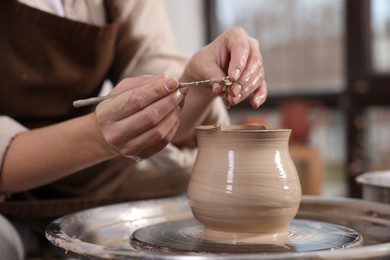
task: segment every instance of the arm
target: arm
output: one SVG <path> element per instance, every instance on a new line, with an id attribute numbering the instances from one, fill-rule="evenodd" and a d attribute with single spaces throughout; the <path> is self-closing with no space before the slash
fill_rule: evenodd
<path id="1" fill-rule="evenodd" d="M 265 100 L 267 94 L 261 55 L 257 41 L 247 35 L 245 31 L 239 28 L 234 28 L 222 34 L 210 44 L 206 46 L 198 52 L 189 61 L 177 49 L 162 2 L 142 1 L 135 0 L 126 2 L 116 1 L 110 8 L 114 17 L 120 17 L 122 23 L 119 35 L 117 57 L 114 66 L 113 81 L 128 76 L 147 74 L 165 73 L 173 77 L 178 77 L 181 82 L 222 77 L 228 75 L 236 82 L 229 90 L 228 100 L 231 105 L 235 105 L 251 95 L 251 105 L 255 108 L 259 107 Z M 180 143 L 194 135 L 193 127 L 203 123 L 212 110 L 212 104 L 222 91 L 221 87 L 217 85 L 209 88 L 189 88 L 181 117 L 181 123 L 174 141 Z M 128 50 L 138 50 L 132 53 Z M 225 110 L 220 113 L 227 113 Z"/>
<path id="2" fill-rule="evenodd" d="M 112 158 L 118 155 L 132 157 L 137 156 L 145 158 L 161 150 L 166 144 L 170 142 L 178 126 L 179 104 L 185 96 L 177 90 L 178 82 L 165 76 L 146 76 L 136 78 L 127 79 L 118 84 L 113 93 L 123 93 L 115 98 L 103 102 L 98 105 L 94 113 L 50 126 L 30 131 L 23 132 L 17 135 L 10 144 L 4 157 L 0 174 L 0 192 L 15 192 L 30 189 L 58 179 L 95 164 Z"/>
<path id="3" fill-rule="evenodd" d="M 93 122 L 93 113 L 89 115 L 47 127 L 29 131 L 23 132 L 17 135 L 10 144 L 4 157 L 2 169 L 0 177 L 0 192 L 13 192 L 22 191 L 42 185 L 66 176 L 71 173 L 107 159 L 114 155 L 108 153 L 106 148 L 98 141 L 93 139 L 99 135 Z"/>

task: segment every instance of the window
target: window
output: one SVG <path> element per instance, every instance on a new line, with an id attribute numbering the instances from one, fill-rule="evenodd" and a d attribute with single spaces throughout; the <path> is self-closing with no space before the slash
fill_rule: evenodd
<path id="1" fill-rule="evenodd" d="M 257 117 L 273 126 L 283 126 L 282 104 L 299 101 L 313 104 L 304 115 L 312 124 L 308 143 L 319 149 L 325 164 L 325 173 L 327 177 L 335 175 L 346 183 L 348 197 L 361 197 L 361 188 L 355 181 L 356 176 L 366 171 L 390 168 L 385 158 L 380 158 L 375 155 L 390 152 L 390 140 L 387 136 L 390 128 L 390 121 L 387 116 L 390 102 L 390 2 L 386 0 L 281 0 L 276 1 L 258 0 L 235 1 L 231 0 L 207 0 L 209 41 L 228 27 L 241 26 L 260 42 L 266 71 L 266 77 L 269 88 L 269 98 L 260 110 L 252 111 L 244 103 L 230 110 L 236 122 L 245 122 L 245 117 Z M 298 118 L 302 114 L 294 114 Z"/>
<path id="2" fill-rule="evenodd" d="M 389 50 L 390 42 L 390 2 L 385 0 L 373 0 L 371 6 L 371 27 L 373 39 L 372 44 L 372 59 L 373 67 L 374 71 L 380 74 L 386 73 L 390 73 L 390 48 Z"/>
<path id="3" fill-rule="evenodd" d="M 336 0 L 280 0 L 276 1 L 262 0 L 248 0 L 244 1 L 224 0 L 216 0 L 215 4 L 216 16 L 216 34 L 233 26 L 242 26 L 253 37 L 260 41 L 266 71 L 267 83 L 271 86 L 269 94 L 273 95 L 291 93 L 312 93 L 339 92 L 345 87 L 344 66 L 344 6 L 342 1 Z"/>

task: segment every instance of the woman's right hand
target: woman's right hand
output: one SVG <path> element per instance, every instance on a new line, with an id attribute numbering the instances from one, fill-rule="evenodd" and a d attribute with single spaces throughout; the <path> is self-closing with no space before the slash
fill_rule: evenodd
<path id="1" fill-rule="evenodd" d="M 178 127 L 181 104 L 186 93 L 178 88 L 178 82 L 165 76 L 145 76 L 125 79 L 118 84 L 111 93 L 121 93 L 114 98 L 102 102 L 96 107 L 95 112 L 52 125 L 23 132 L 14 137 L 7 150 L 2 167 L 0 183 L 0 193 L 17 192 L 41 186 L 66 176 L 119 155 L 135 158 L 147 158 L 161 150 L 170 142 Z"/>
<path id="2" fill-rule="evenodd" d="M 124 79 L 116 86 L 110 94 L 122 93 L 114 98 L 101 102 L 96 108 L 95 112 L 98 131 L 101 133 L 102 140 L 102 144 L 111 155 L 119 154 L 123 156 L 135 159 L 143 159 L 149 157 L 163 149 L 172 139 L 175 134 L 179 124 L 180 105 L 184 99 L 186 91 L 182 89 L 178 89 L 178 83 L 176 79 L 169 78 L 164 75 L 157 76 L 144 76 Z"/>

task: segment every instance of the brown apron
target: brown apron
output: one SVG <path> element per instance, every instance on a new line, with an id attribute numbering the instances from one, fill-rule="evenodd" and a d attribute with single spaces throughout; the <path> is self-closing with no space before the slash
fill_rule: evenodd
<path id="1" fill-rule="evenodd" d="M 0 0 L 0 114 L 10 116 L 29 128 L 35 128 L 69 119 L 90 112 L 86 109 L 72 108 L 72 100 L 94 96 L 99 93 L 102 84 L 109 76 L 112 65 L 119 25 L 119 19 L 112 18 L 107 26 L 95 26 L 59 17 L 21 4 L 17 1 Z M 135 170 L 135 162 L 124 158 L 116 158 L 53 183 L 31 191 L 12 195 L 11 199 L 0 204 L 0 213 L 16 216 L 24 215 L 39 217 L 56 217 L 86 208 L 117 202 L 175 195 L 185 191 L 189 174 L 181 173 L 139 172 Z"/>

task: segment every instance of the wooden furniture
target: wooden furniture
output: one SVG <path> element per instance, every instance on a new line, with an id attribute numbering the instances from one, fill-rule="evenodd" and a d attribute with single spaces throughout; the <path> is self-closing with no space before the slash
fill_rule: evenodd
<path id="1" fill-rule="evenodd" d="M 290 154 L 293 160 L 297 170 L 299 177 L 301 185 L 302 190 L 302 194 L 307 195 L 321 195 L 323 183 L 323 169 L 324 169 L 321 157 L 319 151 L 313 147 L 308 145 L 298 144 L 290 144 Z"/>

